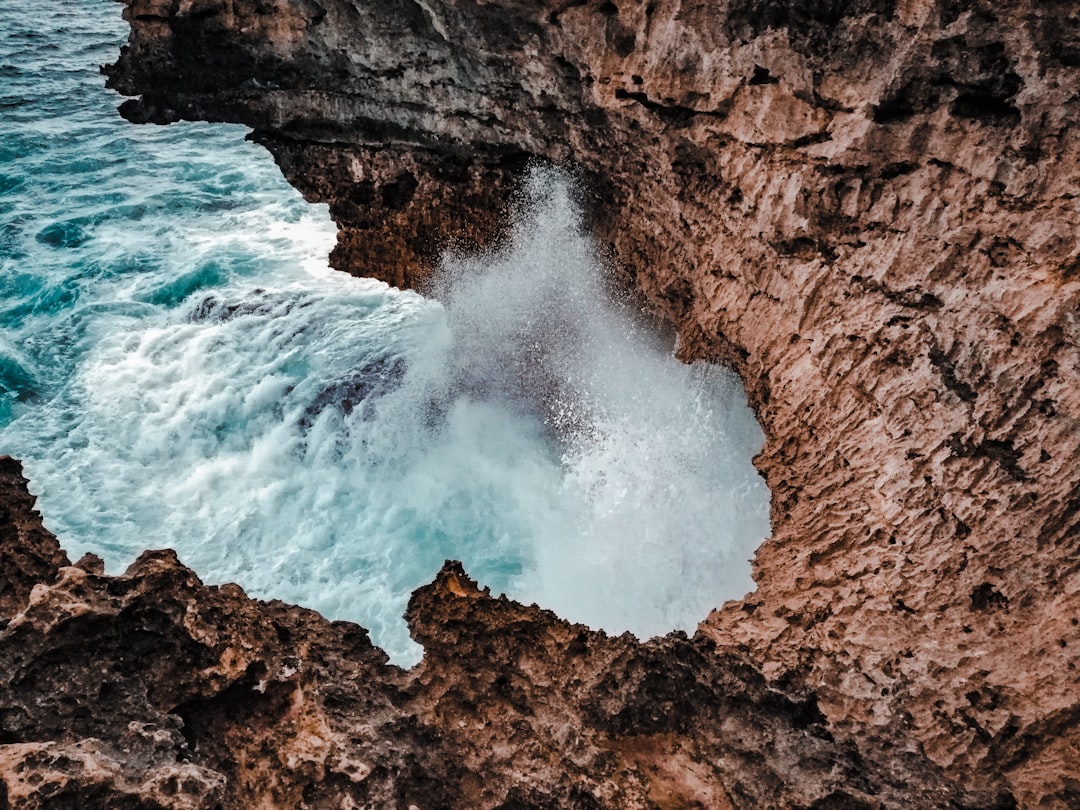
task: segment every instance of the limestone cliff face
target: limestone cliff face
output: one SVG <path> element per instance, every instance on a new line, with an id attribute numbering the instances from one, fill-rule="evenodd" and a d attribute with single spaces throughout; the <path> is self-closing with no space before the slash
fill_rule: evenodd
<path id="1" fill-rule="evenodd" d="M 793 808 L 950 807 L 976 809 L 1009 805 L 997 784 L 960 786 L 903 739 L 904 725 L 889 720 L 877 740 L 832 733 L 811 692 L 769 683 L 744 651 L 718 648 L 711 638 L 678 634 L 640 644 L 629 636 L 612 638 L 482 591 L 451 562 L 411 600 L 406 619 L 426 652 L 422 663 L 408 673 L 390 665 L 361 628 L 293 606 L 249 600 L 236 585 L 207 587 L 169 551 L 144 553 L 122 576 L 104 576 L 100 561 L 89 556 L 71 567 L 41 524 L 16 463 L 0 456 L 0 517 L 32 532 L 0 532 L 0 553 L 26 557 L 50 549 L 53 559 L 19 607 L 0 609 L 0 808 L 207 808 L 590 808 L 789 807 Z"/>
<path id="2" fill-rule="evenodd" d="M 416 286 L 442 243 L 497 237 L 502 201 L 520 167 L 535 157 L 576 165 L 583 174 L 597 233 L 630 283 L 679 328 L 681 356 L 730 362 L 742 374 L 768 439 L 758 463 L 773 492 L 773 535 L 755 558 L 756 593 L 707 617 L 694 644 L 716 643 L 701 655 L 723 669 L 725 655 L 744 654 L 770 683 L 813 693 L 829 734 L 859 746 L 892 745 L 1024 807 L 1080 804 L 1080 385 L 1080 11 L 1073 2 L 962 3 L 951 0 L 544 2 L 533 0 L 126 0 L 133 34 L 109 81 L 132 99 L 121 110 L 134 121 L 223 120 L 245 122 L 309 199 L 327 201 L 342 233 L 332 260 L 339 268 Z M 512 735 L 486 752 L 491 763 L 525 744 Z M 521 682 L 551 683 L 532 663 Z M 685 784 L 697 783 L 693 767 L 672 764 Z"/>

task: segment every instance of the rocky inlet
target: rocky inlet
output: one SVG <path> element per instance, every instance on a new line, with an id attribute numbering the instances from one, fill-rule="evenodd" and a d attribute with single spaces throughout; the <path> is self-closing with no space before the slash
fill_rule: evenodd
<path id="1" fill-rule="evenodd" d="M 168 552 L 147 553 L 121 577 L 106 577 L 92 558 L 71 567 L 40 524 L 15 461 L 4 461 L 0 657 L 0 806 L 217 807 L 1080 807 L 1080 298 L 1080 12 L 1074 3 L 853 0 L 849 2 L 464 2 L 460 0 L 127 0 L 131 40 L 108 76 L 132 122 L 207 120 L 245 123 L 309 200 L 327 202 L 340 230 L 334 266 L 421 288 L 441 246 L 498 239 L 506 200 L 522 167 L 537 159 L 575 167 L 588 193 L 593 229 L 630 288 L 678 329 L 682 358 L 728 362 L 742 375 L 768 442 L 756 462 L 772 490 L 772 538 L 757 551 L 754 593 L 705 617 L 694 638 L 614 639 L 488 594 L 452 563 L 412 599 L 408 620 L 426 658 L 409 673 L 387 665 L 361 629 L 278 603 L 251 602 L 235 586 L 205 587 Z"/>

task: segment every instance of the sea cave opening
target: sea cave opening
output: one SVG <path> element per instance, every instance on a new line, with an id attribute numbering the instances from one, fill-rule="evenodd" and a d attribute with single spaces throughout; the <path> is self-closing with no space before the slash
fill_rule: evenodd
<path id="1" fill-rule="evenodd" d="M 536 168 L 524 178 L 505 241 L 488 251 L 447 253 L 431 299 L 333 271 L 325 263 L 336 232 L 325 207 L 306 204 L 285 182 L 268 155 L 229 126 L 184 123 L 157 129 L 130 126 L 115 117 L 116 97 L 100 88 L 87 92 L 90 72 L 56 77 L 55 98 L 71 98 L 50 125 L 73 136 L 37 141 L 31 119 L 12 135 L 36 181 L 18 187 L 13 202 L 29 211 L 14 242 L 28 271 L 9 292 L 4 351 L 29 383 L 6 390 L 0 415 L 2 450 L 22 458 L 48 524 L 72 555 L 97 552 L 117 572 L 147 548 L 171 547 L 209 583 L 235 581 L 254 596 L 294 602 L 367 627 L 396 664 L 411 664 L 420 656 L 401 618 L 409 595 L 452 557 L 492 590 L 604 630 L 645 636 L 694 627 L 711 609 L 752 589 L 749 558 L 769 533 L 768 490 L 750 462 L 764 441 L 737 376 L 722 367 L 677 362 L 670 341 L 610 295 L 606 264 L 587 232 L 571 179 L 557 170 Z"/>

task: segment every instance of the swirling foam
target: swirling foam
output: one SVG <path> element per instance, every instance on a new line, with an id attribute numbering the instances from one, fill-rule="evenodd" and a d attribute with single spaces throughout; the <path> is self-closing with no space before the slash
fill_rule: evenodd
<path id="1" fill-rule="evenodd" d="M 507 244 L 484 255 L 446 257 L 439 296 L 443 304 L 329 271 L 325 258 L 335 234 L 324 207 L 307 206 L 282 180 L 269 158 L 228 126 L 133 127 L 120 121 L 92 66 L 113 56 L 123 25 L 93 0 L 73 0 L 43 22 L 38 5 L 6 3 L 0 47 L 7 82 L 1 94 L 0 223 L 0 449 L 23 458 L 47 520 L 74 556 L 94 550 L 116 571 L 146 547 L 172 547 L 209 582 L 237 581 L 255 596 L 282 598 L 364 624 L 397 661 L 408 664 L 419 655 L 400 618 L 410 591 L 430 579 L 444 558 L 458 558 L 487 585 L 596 626 L 646 635 L 694 625 L 713 606 L 752 587 L 747 559 L 768 532 L 768 492 L 748 461 L 762 438 L 733 375 L 706 365 L 687 366 L 606 293 L 603 265 L 583 229 L 565 177 L 539 170 L 526 179 Z"/>

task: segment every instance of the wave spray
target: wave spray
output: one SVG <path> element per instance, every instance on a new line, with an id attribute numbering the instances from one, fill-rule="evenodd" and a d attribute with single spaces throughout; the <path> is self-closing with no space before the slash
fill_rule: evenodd
<path id="1" fill-rule="evenodd" d="M 446 256 L 439 276 L 437 301 L 329 271 L 322 260 L 332 231 L 301 216 L 267 244 L 274 262 L 248 257 L 257 241 L 234 233 L 174 241 L 168 260 L 96 287 L 108 301 L 86 298 L 51 316 L 67 344 L 64 374 L 49 391 L 18 407 L 0 433 L 5 448 L 24 457 L 48 521 L 74 556 L 94 550 L 116 571 L 146 547 L 171 547 L 208 582 L 236 581 L 257 597 L 286 599 L 365 626 L 397 663 L 412 663 L 420 655 L 401 618 L 410 591 L 430 580 L 445 558 L 458 558 L 483 584 L 593 626 L 645 635 L 694 626 L 713 607 L 752 588 L 747 559 L 768 532 L 768 491 L 749 462 L 763 440 L 736 377 L 719 367 L 680 364 L 641 322 L 610 300 L 602 263 L 585 232 L 567 180 L 554 170 L 536 170 L 526 179 L 505 244 L 484 254 Z M 183 267 L 221 266 L 220 252 L 242 269 L 192 281 Z M 124 237 L 101 225 L 81 251 Z M 248 228 L 244 214 L 228 227 Z"/>

